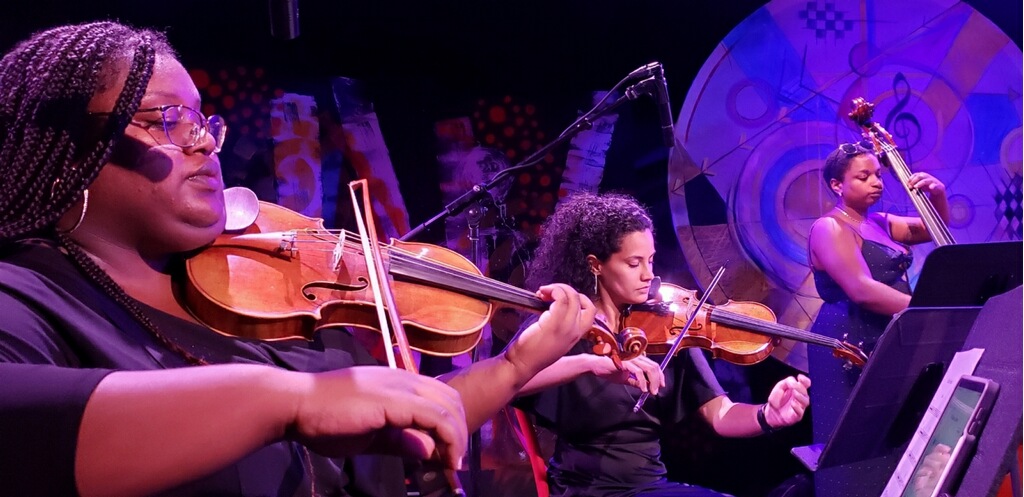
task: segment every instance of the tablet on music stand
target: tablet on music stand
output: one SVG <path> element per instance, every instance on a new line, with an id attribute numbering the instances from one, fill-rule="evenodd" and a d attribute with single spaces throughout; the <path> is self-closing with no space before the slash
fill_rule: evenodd
<path id="1" fill-rule="evenodd" d="M 898 458 L 921 419 L 949 363 L 962 346 L 981 307 L 906 309 L 894 320 L 883 334 L 851 394 L 850 400 L 842 412 L 835 428 L 824 448 L 794 448 L 792 452 L 805 466 L 818 470 L 895 454 Z"/>

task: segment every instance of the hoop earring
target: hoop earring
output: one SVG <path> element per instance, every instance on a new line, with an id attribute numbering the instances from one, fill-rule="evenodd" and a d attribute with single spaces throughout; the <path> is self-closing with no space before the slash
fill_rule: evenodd
<path id="1" fill-rule="evenodd" d="M 85 189 L 83 192 L 83 203 L 80 215 L 77 221 L 74 226 L 67 230 L 61 232 L 69 235 L 78 229 L 81 225 L 84 220 L 88 206 L 89 196 L 89 190 Z"/>

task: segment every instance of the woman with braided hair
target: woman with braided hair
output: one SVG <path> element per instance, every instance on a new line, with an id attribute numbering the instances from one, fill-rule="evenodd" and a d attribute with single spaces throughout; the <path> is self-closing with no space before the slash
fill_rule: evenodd
<path id="1" fill-rule="evenodd" d="M 394 457 L 339 459 L 369 452 L 426 458 L 437 450 L 446 466 L 458 467 L 468 434 L 499 409 L 529 378 L 566 352 L 591 325 L 594 310 L 589 300 L 562 284 L 542 287 L 537 296 L 554 302 L 539 322 L 498 356 L 439 380 L 372 365 L 371 357 L 343 330 L 323 330 L 311 340 L 252 341 L 223 336 L 196 322 L 177 299 L 172 277 L 182 268 L 182 254 L 207 246 L 223 229 L 226 216 L 218 155 L 226 129 L 219 116 L 202 116 L 198 90 L 162 35 L 108 21 L 44 30 L 16 46 L 0 60 L 0 310 L 0 488 L 9 495 L 405 495 L 401 472 Z M 363 481 L 363 469 L 372 465 L 377 473 Z"/>

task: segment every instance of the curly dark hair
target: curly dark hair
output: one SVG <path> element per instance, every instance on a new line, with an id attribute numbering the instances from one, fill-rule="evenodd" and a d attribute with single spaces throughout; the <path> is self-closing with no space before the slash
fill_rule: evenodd
<path id="1" fill-rule="evenodd" d="M 849 169 L 850 163 L 857 157 L 870 154 L 874 156 L 874 152 L 869 146 L 871 145 L 862 141 L 857 143 L 846 143 L 842 144 L 834 150 L 826 157 L 824 166 L 821 171 L 827 188 L 830 186 L 830 180 L 836 180 L 842 182 L 844 176 Z M 832 191 L 830 187 L 828 191 Z"/>
<path id="2" fill-rule="evenodd" d="M 653 231 L 653 224 L 649 212 L 633 198 L 626 195 L 609 193 L 597 195 L 588 193 L 577 193 L 562 200 L 544 224 L 540 241 L 529 269 L 525 287 L 534 290 L 546 283 L 565 283 L 589 297 L 594 297 L 594 278 L 586 259 L 591 254 L 603 262 L 620 249 L 623 238 L 632 233 L 647 230 Z"/>
<path id="3" fill-rule="evenodd" d="M 194 365 L 204 363 L 164 337 L 144 313 L 139 303 L 129 296 L 68 235 L 56 232 L 55 224 L 80 198 L 105 164 L 138 108 L 151 79 L 157 54 L 177 57 L 163 34 L 151 30 L 134 28 L 115 22 L 97 22 L 58 27 L 36 33 L 10 50 L 0 61 L 0 244 L 31 237 L 48 238 L 57 242 L 81 271 L 128 311 L 159 340 Z M 126 75 L 114 108 L 100 118 L 88 113 L 88 104 L 97 92 L 117 87 L 121 73 Z"/>

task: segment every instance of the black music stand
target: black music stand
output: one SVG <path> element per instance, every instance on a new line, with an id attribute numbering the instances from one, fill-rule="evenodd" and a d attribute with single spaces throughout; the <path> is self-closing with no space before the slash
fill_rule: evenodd
<path id="1" fill-rule="evenodd" d="M 879 495 L 898 463 L 933 396 L 954 353 L 980 345 L 988 350 L 975 374 L 992 378 L 1002 385 L 1009 380 L 1005 375 L 991 375 L 982 366 L 989 355 L 996 356 L 991 347 L 999 348 L 993 338 L 982 339 L 986 330 L 978 330 L 975 321 L 984 304 L 991 298 L 1017 288 L 1018 312 L 1010 317 L 1017 320 L 1016 339 L 1007 341 L 1016 357 L 1017 386 L 1021 383 L 1019 369 L 1021 351 L 1019 290 L 1024 260 L 1021 241 L 978 244 L 949 245 L 937 248 L 926 259 L 909 308 L 897 315 L 883 334 L 857 383 L 833 433 L 818 459 L 814 477 L 817 497 L 851 497 Z M 976 480 L 989 483 L 991 474 L 979 475 L 976 470 L 974 479 L 965 478 L 965 487 Z M 1020 436 L 1020 408 L 1016 412 L 1017 440 Z M 997 299 L 1003 307 L 1012 293 Z"/>
<path id="2" fill-rule="evenodd" d="M 1017 470 L 1016 495 L 1020 495 L 1019 467 L 1016 455 L 1018 446 L 1022 445 L 1022 420 L 1024 411 L 1022 371 L 1021 366 L 1024 347 L 1024 322 L 1024 290 L 1019 286 L 1005 294 L 994 297 L 985 305 L 964 345 L 964 349 L 979 348 L 986 349 L 973 375 L 989 378 L 1000 384 L 1000 394 L 992 408 L 989 418 L 977 441 L 977 449 L 966 470 L 956 495 L 963 496 L 990 496 L 995 494 L 1004 476 Z"/>
<path id="3" fill-rule="evenodd" d="M 960 350 L 981 307 L 952 307 L 906 309 L 892 322 L 880 338 L 872 355 L 853 390 L 834 430 L 818 459 L 814 478 L 817 497 L 874 497 L 878 496 L 902 455 L 955 353 Z"/>
<path id="4" fill-rule="evenodd" d="M 981 306 L 991 297 L 1003 293 L 1023 284 L 1022 269 L 1024 262 L 1024 244 L 1020 241 L 1010 241 L 975 244 L 961 244 L 938 247 L 930 253 L 924 263 L 910 303 L 910 307 L 936 307 Z"/>

